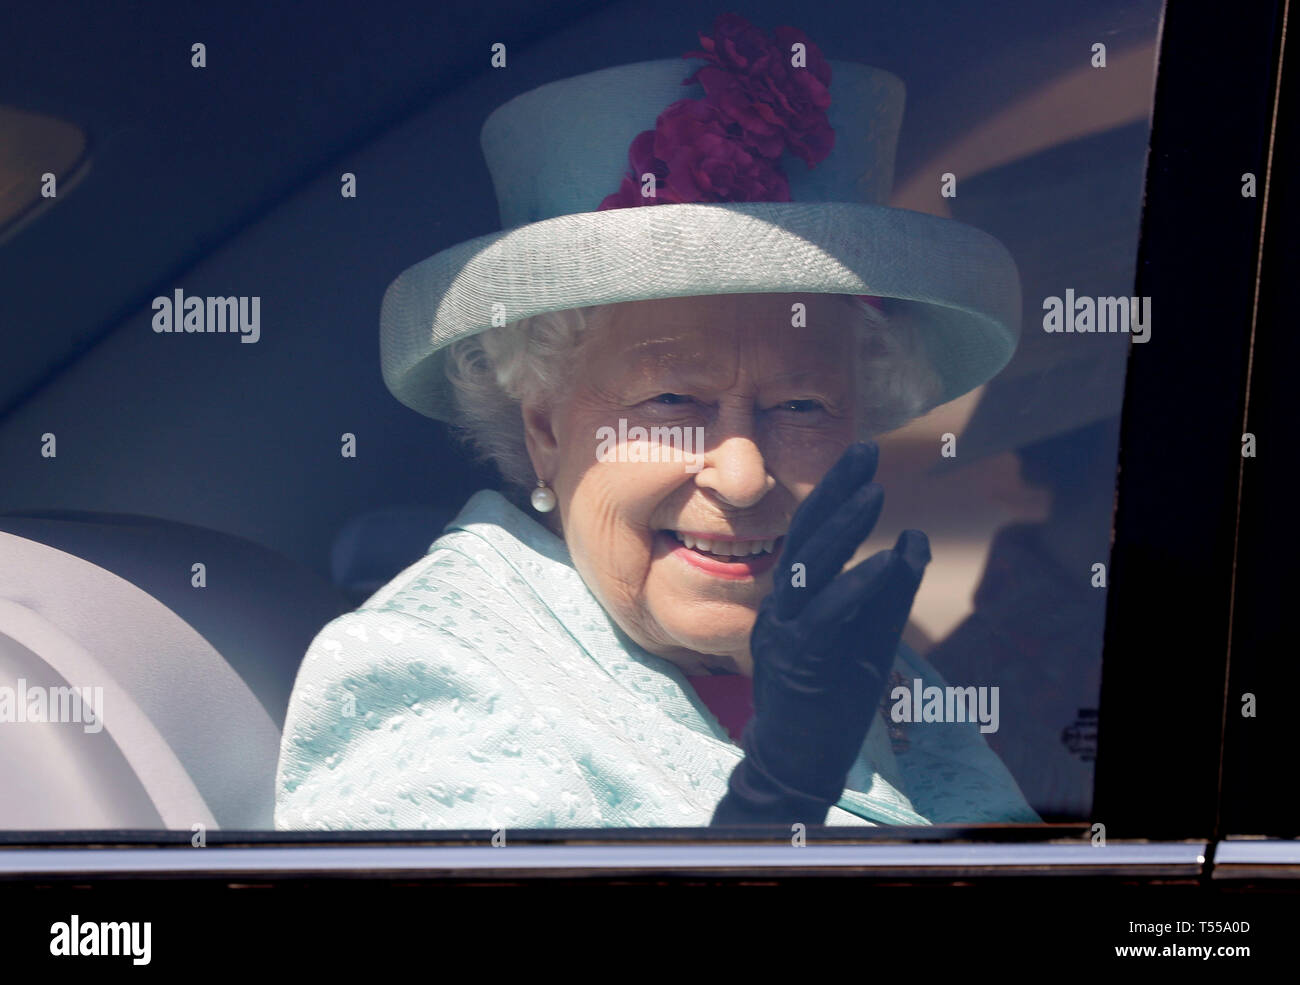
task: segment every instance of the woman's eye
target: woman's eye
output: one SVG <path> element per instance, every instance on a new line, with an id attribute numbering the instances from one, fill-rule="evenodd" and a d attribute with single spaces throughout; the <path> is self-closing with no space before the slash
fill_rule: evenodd
<path id="1" fill-rule="evenodd" d="M 804 413 L 816 411 L 824 409 L 822 404 L 818 400 L 807 399 L 803 400 L 793 400 L 783 402 L 777 406 L 777 409 Z"/>
<path id="2" fill-rule="evenodd" d="M 692 398 L 686 395 L 671 393 L 662 393 L 653 398 L 651 402 L 669 406 L 680 405 L 691 401 Z"/>

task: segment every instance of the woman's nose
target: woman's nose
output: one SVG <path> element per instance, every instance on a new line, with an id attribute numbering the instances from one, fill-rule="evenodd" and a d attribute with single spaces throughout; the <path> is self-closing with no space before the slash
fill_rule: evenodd
<path id="1" fill-rule="evenodd" d="M 697 485 L 710 490 L 729 505 L 742 509 L 754 506 L 775 486 L 775 480 L 768 472 L 765 457 L 751 434 L 731 433 L 706 448 L 703 466 L 696 478 Z"/>

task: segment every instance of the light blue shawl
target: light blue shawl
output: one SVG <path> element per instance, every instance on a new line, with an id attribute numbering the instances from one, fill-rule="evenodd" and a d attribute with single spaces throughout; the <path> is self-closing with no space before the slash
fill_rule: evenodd
<path id="1" fill-rule="evenodd" d="M 354 612 L 333 620 L 315 638 L 300 667 L 289 706 L 278 765 L 275 823 L 278 829 L 455 829 L 706 826 L 742 753 L 675 665 L 638 647 L 614 624 L 577 574 L 563 541 L 494 491 L 476 493 L 429 551 Z M 895 753 L 883 715 L 877 715 L 839 804 L 830 809 L 826 825 L 882 825 L 1040 821 L 974 724 L 908 724 L 906 748 Z M 894 667 L 904 680 L 944 686 L 938 672 L 902 647 Z"/>

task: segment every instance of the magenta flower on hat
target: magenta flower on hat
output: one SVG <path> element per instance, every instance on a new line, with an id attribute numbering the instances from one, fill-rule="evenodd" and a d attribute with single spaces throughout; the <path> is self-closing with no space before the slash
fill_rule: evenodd
<path id="1" fill-rule="evenodd" d="M 771 39 L 737 14 L 722 14 L 715 20 L 713 36 L 699 35 L 703 51 L 687 52 L 683 57 L 702 59 L 709 63 L 692 74 L 683 84 L 699 83 L 705 91 L 704 98 L 677 100 L 659 115 L 655 128 L 638 134 L 629 147 L 629 170 L 618 191 L 602 200 L 598 210 L 665 204 L 704 202 L 790 201 L 789 183 L 778 159 L 787 148 L 811 167 L 825 158 L 833 147 L 834 133 L 826 117 L 831 70 L 820 51 L 801 31 L 787 27 L 778 28 Z M 790 47 L 797 41 L 805 45 L 807 67 L 793 67 Z M 651 197 L 641 195 L 641 175 L 655 175 L 655 195 Z"/>
<path id="2" fill-rule="evenodd" d="M 688 53 L 687 57 L 701 58 L 710 63 L 696 71 L 686 82 L 698 82 L 713 101 L 741 127 L 748 140 L 766 156 L 777 157 L 787 148 L 811 167 L 823 160 L 833 148 L 834 134 L 825 114 L 830 102 L 831 67 L 815 44 L 804 33 L 792 27 L 777 27 L 771 41 L 737 14 L 722 14 L 715 23 L 714 37 L 700 36 L 703 51 Z M 791 61 L 792 46 L 797 42 L 804 44 L 806 66 L 796 68 Z"/>
<path id="3" fill-rule="evenodd" d="M 754 150 L 731 131 L 728 117 L 709 100 L 682 99 L 672 104 L 659 116 L 655 130 L 640 133 L 629 149 L 629 162 L 635 176 L 653 172 L 656 180 L 655 198 L 642 197 L 639 180 L 625 175 L 619 192 L 603 201 L 601 209 L 657 204 L 751 201 L 790 201 L 788 181 L 778 163 Z"/>

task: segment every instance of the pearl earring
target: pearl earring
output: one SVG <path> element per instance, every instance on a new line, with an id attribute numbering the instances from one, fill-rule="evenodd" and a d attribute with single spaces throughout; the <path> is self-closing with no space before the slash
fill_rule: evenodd
<path id="1" fill-rule="evenodd" d="M 539 478 L 537 487 L 531 492 L 531 504 L 538 513 L 548 513 L 556 507 L 556 496 L 553 490 L 546 484 L 545 480 Z"/>

